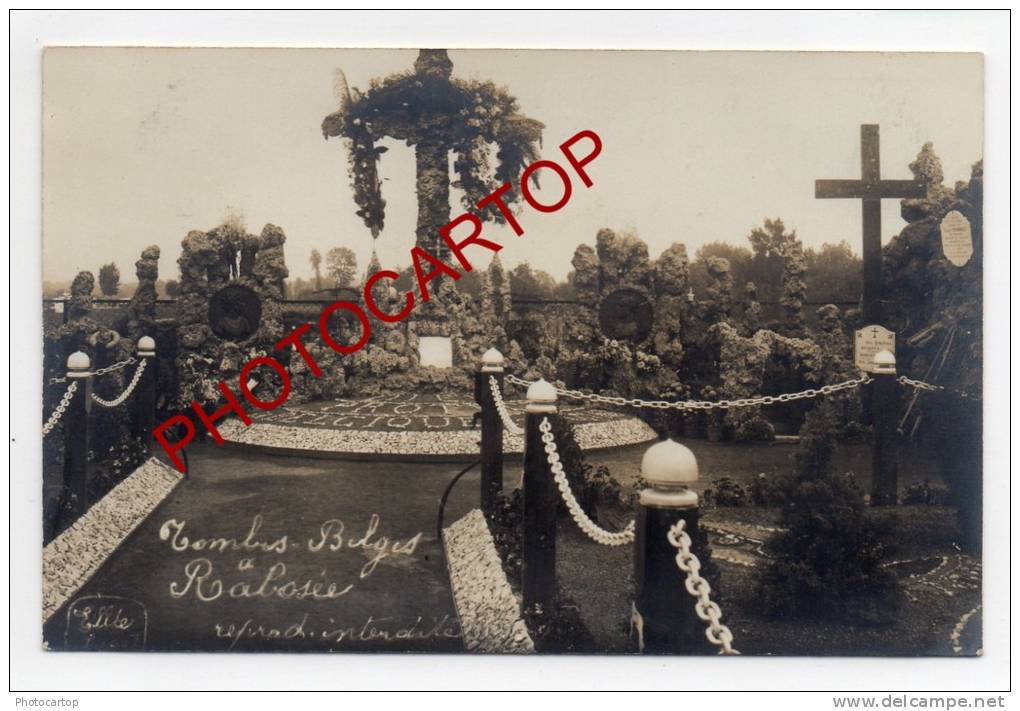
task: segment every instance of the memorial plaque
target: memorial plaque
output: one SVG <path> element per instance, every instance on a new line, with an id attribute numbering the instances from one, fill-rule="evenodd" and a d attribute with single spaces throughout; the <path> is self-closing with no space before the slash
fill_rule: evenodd
<path id="1" fill-rule="evenodd" d="M 420 365 L 424 367 L 449 368 L 453 367 L 452 358 L 452 342 L 449 337 L 435 336 L 425 336 L 419 338 L 419 349 Z"/>
<path id="2" fill-rule="evenodd" d="M 253 289 L 243 285 L 234 284 L 225 287 L 216 292 L 210 300 L 208 314 L 210 327 L 217 336 L 232 341 L 243 341 L 255 334 L 260 324 L 262 310 L 260 299 Z"/>
<path id="3" fill-rule="evenodd" d="M 878 325 L 871 325 L 855 331 L 854 352 L 855 367 L 864 372 L 874 372 L 874 357 L 879 351 L 887 350 L 895 354 L 895 333 Z"/>
<path id="4" fill-rule="evenodd" d="M 610 293 L 602 302 L 599 309 L 599 322 L 602 332 L 611 339 L 639 342 L 648 337 L 653 323 L 653 311 L 651 303 L 643 292 L 632 288 L 623 288 Z"/>
<path id="5" fill-rule="evenodd" d="M 973 254 L 973 241 L 970 223 L 962 213 L 954 210 L 948 213 L 941 222 L 940 228 L 943 252 L 947 260 L 955 266 L 962 267 L 968 263 Z"/>

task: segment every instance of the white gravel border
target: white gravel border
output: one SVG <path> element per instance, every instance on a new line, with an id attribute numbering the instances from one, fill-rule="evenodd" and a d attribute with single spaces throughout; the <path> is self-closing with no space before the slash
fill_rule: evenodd
<path id="1" fill-rule="evenodd" d="M 128 536 L 133 532 L 183 479 L 178 472 L 155 458 L 150 458 L 94 505 L 80 518 L 43 548 L 42 612 L 44 622 L 78 592 Z"/>
<path id="2" fill-rule="evenodd" d="M 504 573 L 493 538 L 483 515 L 479 509 L 475 509 L 445 529 L 443 539 L 454 599 L 460 621 L 464 643 L 467 651 L 485 653 L 533 653 L 536 649 L 522 617 L 520 601 L 514 594 Z"/>
<path id="3" fill-rule="evenodd" d="M 432 455 L 470 455 L 479 453 L 480 430 L 430 431 L 398 431 L 348 430 L 289 426 L 255 422 L 248 427 L 236 419 L 217 426 L 221 436 L 228 441 L 241 444 L 302 450 L 355 454 Z M 626 418 L 604 422 L 575 423 L 574 428 L 578 445 L 584 450 L 604 449 L 648 442 L 658 438 L 653 429 L 637 418 Z M 523 452 L 523 438 L 504 431 L 504 453 L 519 454 Z"/>

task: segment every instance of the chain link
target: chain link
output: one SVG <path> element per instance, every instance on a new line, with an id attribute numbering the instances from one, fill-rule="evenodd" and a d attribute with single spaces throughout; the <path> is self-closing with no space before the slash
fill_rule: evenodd
<path id="1" fill-rule="evenodd" d="M 55 410 L 48 419 L 42 428 L 42 436 L 45 437 L 52 431 L 66 411 L 78 387 L 78 382 L 75 380 L 70 383 Z"/>
<path id="2" fill-rule="evenodd" d="M 611 532 L 601 528 L 585 513 L 571 491 L 562 463 L 558 454 L 554 436 L 552 432 L 552 426 L 548 418 L 544 417 L 539 426 L 549 466 L 553 472 L 555 482 L 572 517 L 582 531 L 596 542 L 608 546 L 619 546 L 633 543 L 635 534 L 635 522 L 631 520 L 621 532 Z"/>
<path id="3" fill-rule="evenodd" d="M 126 367 L 138 361 L 137 357 L 129 357 L 129 358 L 106 367 L 95 370 L 90 374 L 94 377 L 98 377 L 118 370 Z"/>
<path id="4" fill-rule="evenodd" d="M 897 382 L 903 385 L 931 392 L 944 390 L 944 387 L 927 383 L 922 381 L 912 379 L 904 375 L 902 375 L 897 378 Z"/>
<path id="5" fill-rule="evenodd" d="M 817 397 L 824 395 L 830 395 L 866 384 L 873 380 L 865 373 L 858 378 L 792 393 L 786 393 L 775 396 L 762 396 L 716 401 L 704 401 L 690 400 L 686 401 L 646 400 L 604 395 L 560 388 L 556 388 L 556 392 L 563 397 L 588 401 L 597 404 L 623 407 L 684 410 L 701 410 L 724 409 L 767 405 Z M 525 388 L 532 383 L 511 375 L 507 375 L 507 381 Z"/>
<path id="6" fill-rule="evenodd" d="M 139 364 L 131 380 L 125 390 L 119 396 L 112 400 L 104 400 L 94 393 L 91 393 L 91 399 L 102 407 L 111 408 L 115 408 L 124 402 L 132 393 L 138 384 L 146 367 L 146 362 L 143 358 Z"/>
<path id="7" fill-rule="evenodd" d="M 503 423 L 506 430 L 511 434 L 517 436 L 524 436 L 525 429 L 514 423 L 510 414 L 506 407 L 499 384 L 494 376 L 489 376 L 489 384 L 493 400 L 497 411 Z"/>
<path id="8" fill-rule="evenodd" d="M 964 392 L 947 388 L 943 386 L 929 383 L 919 380 L 912 379 L 904 375 L 897 377 L 897 382 L 902 385 L 929 392 L 933 392 L 944 391 L 965 399 L 981 399 L 977 396 Z"/>
<path id="9" fill-rule="evenodd" d="M 128 366 L 139 360 L 135 357 L 131 357 L 123 361 L 118 362 L 110 366 L 96 370 L 91 373 L 92 376 L 101 376 Z M 67 377 L 50 377 L 47 381 L 50 385 L 67 382 Z"/>
<path id="10" fill-rule="evenodd" d="M 699 618 L 706 623 L 706 636 L 710 643 L 718 647 L 720 655 L 736 655 L 740 653 L 732 647 L 733 635 L 729 628 L 721 622 L 722 613 L 720 607 L 710 599 L 711 588 L 707 580 L 700 575 L 700 562 L 691 549 L 692 542 L 685 528 L 686 522 L 681 519 L 671 527 L 667 534 L 668 542 L 678 550 L 675 560 L 680 571 L 686 574 L 685 587 L 688 593 L 698 600 L 695 604 L 695 611 Z"/>

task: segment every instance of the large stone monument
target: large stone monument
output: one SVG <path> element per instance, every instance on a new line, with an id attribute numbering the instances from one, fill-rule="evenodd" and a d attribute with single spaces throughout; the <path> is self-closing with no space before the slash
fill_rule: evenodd
<path id="1" fill-rule="evenodd" d="M 276 342 L 285 335 L 280 303 L 283 296 L 283 281 L 289 273 L 284 260 L 283 245 L 286 238 L 281 228 L 267 223 L 259 236 L 247 234 L 238 222 L 230 221 L 208 232 L 192 231 L 184 238 L 178 263 L 180 270 L 180 295 L 178 299 L 177 355 L 176 362 L 179 383 L 176 406 L 186 409 L 193 400 L 205 405 L 217 402 L 222 397 L 217 385 L 219 381 L 235 381 L 244 362 L 258 354 L 272 351 Z M 273 387 L 268 380 L 265 387 Z"/>
<path id="2" fill-rule="evenodd" d="M 376 239 L 384 228 L 385 210 L 377 164 L 386 147 L 376 145 L 384 138 L 396 138 L 415 148 L 418 212 L 415 245 L 446 261 L 450 254 L 438 231 L 451 220 L 449 152 L 456 153 L 457 187 L 464 191 L 463 206 L 484 220 L 506 222 L 501 210 L 479 209 L 477 204 L 502 185 L 517 181 L 526 164 L 536 159 L 543 125 L 519 113 L 516 99 L 490 82 L 453 79 L 453 64 L 445 49 L 422 49 L 412 71 L 373 81 L 365 92 L 350 89 L 341 70 L 337 72 L 338 109 L 322 121 L 323 136 L 347 138 L 349 166 L 357 212 Z M 381 326 L 372 344 L 354 359 L 354 371 L 426 368 L 471 370 L 481 353 L 504 338 L 506 322 L 497 317 L 498 296 L 484 304 L 473 304 L 447 280 L 441 279 L 428 302 L 419 305 L 400 327 Z M 509 206 L 520 201 L 520 193 L 512 188 L 501 195 Z M 499 159 L 494 168 L 490 168 L 490 153 Z M 387 299 L 386 288 L 381 286 L 380 299 Z"/>

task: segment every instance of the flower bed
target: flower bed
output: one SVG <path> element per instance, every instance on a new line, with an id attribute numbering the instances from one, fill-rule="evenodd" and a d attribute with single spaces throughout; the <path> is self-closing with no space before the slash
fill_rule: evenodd
<path id="1" fill-rule="evenodd" d="M 472 427 L 472 416 L 478 407 L 465 399 L 445 399 L 433 395 L 426 403 L 411 396 L 405 399 L 381 398 L 315 403 L 253 415 L 253 424 L 247 427 L 235 419 L 219 425 L 220 433 L 228 442 L 266 448 L 338 454 L 417 456 L 470 456 L 479 453 L 480 430 Z M 566 407 L 561 412 L 573 423 L 578 443 L 585 450 L 608 449 L 656 440 L 655 430 L 637 418 L 601 409 Z M 514 454 L 523 453 L 523 438 L 504 431 L 504 452 Z M 522 403 L 516 402 L 509 408 L 514 419 L 523 424 Z"/>

